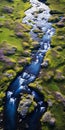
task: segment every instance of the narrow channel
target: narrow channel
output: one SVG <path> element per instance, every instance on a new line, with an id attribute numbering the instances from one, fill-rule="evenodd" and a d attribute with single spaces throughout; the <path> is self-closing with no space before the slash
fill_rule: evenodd
<path id="1" fill-rule="evenodd" d="M 26 66 L 22 72 L 15 77 L 15 78 L 8 88 L 7 93 L 6 91 L 5 108 L 4 116 L 5 120 L 5 126 L 4 130 L 16 130 L 17 128 L 17 109 L 19 104 L 20 98 L 20 93 L 24 94 L 25 93 L 29 94 L 33 96 L 37 104 L 37 105 L 33 113 L 34 114 L 31 114 L 28 120 L 28 127 L 23 130 L 38 130 L 38 124 L 40 121 L 41 116 L 42 116 L 47 109 L 47 104 L 44 100 L 44 97 L 43 97 L 34 89 L 28 87 L 28 86 L 32 81 L 33 83 L 38 76 L 41 68 L 41 65 L 44 59 L 44 57 L 46 53 L 50 48 L 51 37 L 52 37 L 55 32 L 55 30 L 52 26 L 52 23 L 49 23 L 48 20 L 49 19 L 51 15 L 50 14 L 50 10 L 48 6 L 41 2 L 37 0 L 30 0 L 32 7 L 25 12 L 26 16 L 24 17 L 22 22 L 26 24 L 31 26 L 30 34 L 32 38 L 34 41 L 38 41 L 39 45 L 39 46 L 36 52 L 34 53 L 32 52 L 33 57 L 35 57 L 34 60 L 32 60 L 30 64 Z M 40 39 L 39 37 L 39 31 L 42 35 L 42 37 Z M 19 128 L 19 130 L 22 130 L 22 128 Z M 38 32 L 34 32 L 37 30 Z"/>

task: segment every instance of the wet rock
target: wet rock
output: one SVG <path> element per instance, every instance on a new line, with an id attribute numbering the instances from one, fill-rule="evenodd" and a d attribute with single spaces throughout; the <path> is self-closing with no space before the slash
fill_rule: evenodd
<path id="1" fill-rule="evenodd" d="M 63 22 L 59 22 L 55 25 L 58 26 L 60 28 L 64 27 L 64 23 Z"/>
<path id="2" fill-rule="evenodd" d="M 59 17 L 55 16 L 57 17 L 50 17 L 48 21 L 51 22 L 55 23 L 59 22 Z"/>
<path id="3" fill-rule="evenodd" d="M 45 67 L 43 68 L 47 68 L 49 65 L 49 61 L 47 60 L 43 60 L 45 61 L 41 64 L 42 68 Z"/>
<path id="4" fill-rule="evenodd" d="M 52 10 L 49 12 L 53 15 L 54 14 L 63 14 L 63 12 L 56 10 Z"/>
<path id="5" fill-rule="evenodd" d="M 56 37 L 60 40 L 64 40 L 65 37 L 61 35 L 61 36 Z"/>
<path id="6" fill-rule="evenodd" d="M 13 8 L 8 6 L 6 6 L 3 8 L 3 12 L 6 13 L 13 13 Z"/>
<path id="7" fill-rule="evenodd" d="M 39 9 L 39 13 L 41 13 L 45 10 L 42 8 L 41 8 Z"/>

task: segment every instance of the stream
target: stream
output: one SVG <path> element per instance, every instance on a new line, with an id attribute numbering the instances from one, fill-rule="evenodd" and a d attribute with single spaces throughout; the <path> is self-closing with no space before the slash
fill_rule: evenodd
<path id="1" fill-rule="evenodd" d="M 24 94 L 25 93 L 29 94 L 33 96 L 37 104 L 37 105 L 33 113 L 29 118 L 28 127 L 23 130 L 38 130 L 38 128 L 37 127 L 41 117 L 47 109 L 47 104 L 44 100 L 44 97 L 40 96 L 42 94 L 40 94 L 34 89 L 28 87 L 28 85 L 32 82 L 34 82 L 37 77 L 38 77 L 44 57 L 46 53 L 50 48 L 51 37 L 52 37 L 55 32 L 55 30 L 52 26 L 52 23 L 49 23 L 48 20 L 50 17 L 51 16 L 49 12 L 50 12 L 50 10 L 48 6 L 41 2 L 37 0 L 30 0 L 32 7 L 26 11 L 25 12 L 26 16 L 24 17 L 22 22 L 28 25 L 31 25 L 32 27 L 31 31 L 30 29 L 30 34 L 33 40 L 34 41 L 38 41 L 39 45 L 39 47 L 35 53 L 32 52 L 33 57 L 35 57 L 34 60 L 32 60 L 30 64 L 26 66 L 22 72 L 16 76 L 12 83 L 10 85 L 6 93 L 5 106 L 5 114 L 4 112 L 5 120 L 5 126 L 4 130 L 16 130 L 17 128 L 17 109 L 19 104 L 20 98 L 20 93 Z M 42 38 L 39 38 L 39 33 L 42 33 Z M 35 30 L 36 30 L 40 31 L 35 34 Z M 22 129 L 21 127 L 20 130 Z"/>

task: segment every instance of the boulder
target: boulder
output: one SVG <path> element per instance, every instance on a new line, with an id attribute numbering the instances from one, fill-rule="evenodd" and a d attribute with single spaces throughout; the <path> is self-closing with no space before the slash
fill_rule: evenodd
<path id="1" fill-rule="evenodd" d="M 18 113 L 24 117 L 26 116 L 29 111 L 30 113 L 30 110 L 29 110 L 32 104 L 32 111 L 35 107 L 37 105 L 33 103 L 33 96 L 29 95 L 26 97 L 26 98 L 22 96 L 21 98 L 23 99 L 21 100 L 20 101 L 18 109 Z"/>
<path id="2" fill-rule="evenodd" d="M 23 38 L 23 36 L 22 32 L 17 32 L 16 35 L 18 38 Z"/>
<path id="3" fill-rule="evenodd" d="M 63 50 L 61 46 L 57 46 L 57 51 L 62 51 Z"/>
<path id="4" fill-rule="evenodd" d="M 13 7 L 6 6 L 3 8 L 3 12 L 6 13 L 13 13 Z"/>
<path id="5" fill-rule="evenodd" d="M 16 53 L 17 49 L 16 47 L 12 47 L 11 49 L 6 50 L 6 53 L 4 54 L 8 55 L 12 55 Z"/>
<path id="6" fill-rule="evenodd" d="M 42 68 L 45 67 L 43 68 L 47 68 L 49 65 L 49 61 L 47 60 L 43 60 L 45 61 L 41 64 Z"/>
<path id="7" fill-rule="evenodd" d="M 61 102 L 62 102 L 62 103 L 65 107 L 65 96 L 63 95 L 59 92 L 55 92 L 56 99 Z"/>
<path id="8" fill-rule="evenodd" d="M 55 125 L 56 119 L 53 117 L 52 117 L 49 122 L 50 125 L 53 126 Z"/>
<path id="9" fill-rule="evenodd" d="M 45 113 L 42 118 L 42 122 L 46 122 L 50 124 L 48 125 L 54 126 L 56 121 L 56 120 L 52 115 L 50 111 L 49 111 Z"/>
<path id="10" fill-rule="evenodd" d="M 60 28 L 64 27 L 64 23 L 63 22 L 59 22 L 55 25 Z"/>

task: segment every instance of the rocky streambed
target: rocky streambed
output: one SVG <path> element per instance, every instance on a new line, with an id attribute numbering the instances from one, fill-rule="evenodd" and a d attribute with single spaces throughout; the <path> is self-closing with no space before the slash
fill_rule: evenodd
<path id="1" fill-rule="evenodd" d="M 6 93 L 5 112 L 4 110 L 5 126 L 4 130 L 15 130 L 17 129 L 22 130 L 20 129 L 27 130 L 37 130 L 41 128 L 38 125 L 40 121 L 41 116 L 42 116 L 47 109 L 47 104 L 44 100 L 44 98 L 39 91 L 36 90 L 32 88 L 28 87 L 30 83 L 34 82 L 37 77 L 38 77 L 41 67 L 44 57 L 46 53 L 50 47 L 51 38 L 53 35 L 55 31 L 55 30 L 52 26 L 52 24 L 48 22 L 48 20 L 50 16 L 50 9 L 44 3 L 40 2 L 37 0 L 30 0 L 32 7 L 25 12 L 26 16 L 27 17 L 24 17 L 22 22 L 26 24 L 31 26 L 30 34 L 34 42 L 35 40 L 39 43 L 37 48 L 34 53 L 33 51 L 31 55 L 32 57 L 33 55 L 33 59 L 32 59 L 30 64 L 26 66 L 22 72 L 16 76 L 12 83 L 10 85 Z M 28 109 L 31 105 L 32 104 L 34 108 L 33 107 L 32 113 L 31 111 L 29 115 L 28 113 Z M 19 124 L 20 122 L 20 126 L 17 125 L 17 121 Z M 17 120 L 19 117 L 19 122 Z M 19 115 L 18 117 L 18 113 L 19 111 Z M 21 103 L 20 101 L 21 98 Z M 24 121 L 25 123 L 22 122 Z"/>

